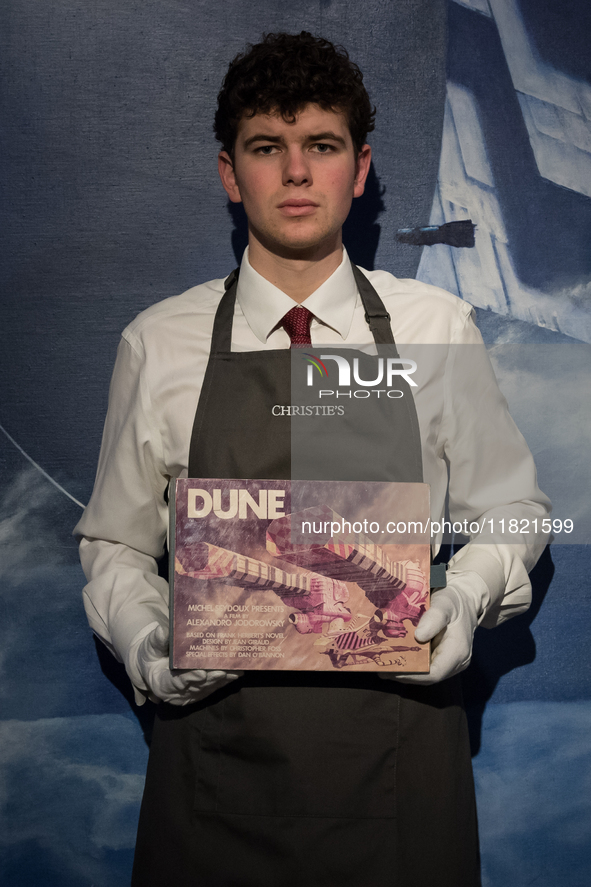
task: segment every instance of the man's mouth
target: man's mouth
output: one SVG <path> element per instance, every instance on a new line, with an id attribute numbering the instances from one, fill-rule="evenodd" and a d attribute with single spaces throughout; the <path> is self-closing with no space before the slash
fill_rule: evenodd
<path id="1" fill-rule="evenodd" d="M 318 204 L 308 199 L 302 198 L 294 198 L 282 202 L 278 207 L 283 215 L 297 217 L 311 214 L 317 209 Z"/>

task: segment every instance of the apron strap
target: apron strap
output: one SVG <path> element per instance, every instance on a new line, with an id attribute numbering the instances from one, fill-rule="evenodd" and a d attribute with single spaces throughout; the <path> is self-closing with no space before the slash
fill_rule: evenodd
<path id="1" fill-rule="evenodd" d="M 365 276 L 355 264 L 351 263 L 352 269 L 365 311 L 365 317 L 374 338 L 376 345 L 387 345 L 394 346 L 395 353 L 395 342 L 390 324 L 391 318 L 375 289 Z"/>
<path id="2" fill-rule="evenodd" d="M 231 351 L 231 339 L 236 298 L 239 269 L 235 268 L 226 279 L 224 283 L 225 292 L 220 301 L 215 315 L 210 350 L 211 354 L 227 353 Z"/>

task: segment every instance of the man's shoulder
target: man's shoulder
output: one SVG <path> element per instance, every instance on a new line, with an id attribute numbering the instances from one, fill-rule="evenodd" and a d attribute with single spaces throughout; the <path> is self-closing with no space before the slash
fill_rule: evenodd
<path id="1" fill-rule="evenodd" d="M 224 277 L 208 281 L 190 288 L 181 294 L 169 297 L 152 305 L 138 314 L 124 330 L 121 336 L 133 343 L 143 340 L 154 332 L 159 334 L 165 329 L 172 331 L 176 328 L 184 328 L 187 323 L 211 322 L 224 291 Z"/>
<path id="2" fill-rule="evenodd" d="M 428 342 L 449 342 L 462 332 L 467 324 L 472 325 L 473 308 L 469 303 L 455 295 L 439 287 L 414 279 L 401 279 L 384 270 L 369 271 L 361 269 L 378 293 L 392 317 L 393 324 L 398 327 L 398 332 L 403 338 L 396 340 L 401 342 L 408 336 L 410 340 Z"/>
<path id="3" fill-rule="evenodd" d="M 398 278 L 388 271 L 382 270 L 375 270 L 371 271 L 361 268 L 362 272 L 365 274 L 382 298 L 404 298 L 410 297 L 415 301 L 431 305 L 439 308 L 443 311 L 448 310 L 453 312 L 462 311 L 470 312 L 470 305 L 457 296 L 439 287 L 414 279 Z"/>

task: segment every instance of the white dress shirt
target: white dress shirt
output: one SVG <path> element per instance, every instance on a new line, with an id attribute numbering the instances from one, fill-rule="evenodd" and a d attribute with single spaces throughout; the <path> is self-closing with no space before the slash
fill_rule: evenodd
<path id="1" fill-rule="evenodd" d="M 168 524 L 165 490 L 171 478 L 187 476 L 191 431 L 209 355 L 214 315 L 224 291 L 224 279 L 210 281 L 144 310 L 123 332 L 110 388 L 109 403 L 95 485 L 91 500 L 74 532 L 81 537 L 80 554 L 88 583 L 83 594 L 90 627 L 122 661 L 132 641 L 168 619 L 168 584 L 158 576 L 155 559 L 163 554 Z M 443 519 L 448 488 L 450 520 L 471 521 L 491 516 L 541 521 L 549 512 L 549 502 L 537 487 L 535 467 L 527 445 L 513 422 L 497 386 L 468 303 L 440 289 L 415 280 L 399 280 L 386 271 L 363 271 L 379 294 L 391 316 L 393 335 L 403 358 L 406 346 L 429 346 L 417 372 L 418 388 L 413 389 L 421 433 L 424 480 L 431 485 L 431 515 L 434 522 Z M 450 570 L 478 572 L 488 587 L 493 604 L 480 621 L 489 627 L 527 609 L 532 594 L 528 575 L 546 544 L 547 536 L 541 533 L 515 537 L 514 544 L 469 543 L 450 561 Z M 289 337 L 278 323 L 295 302 L 251 268 L 246 249 L 241 266 L 232 334 L 233 351 L 259 351 L 290 347 Z M 340 266 L 304 303 L 314 316 L 311 326 L 312 345 L 373 347 L 373 340 L 346 252 Z M 478 372 L 471 379 L 450 355 L 449 345 L 476 345 Z"/>

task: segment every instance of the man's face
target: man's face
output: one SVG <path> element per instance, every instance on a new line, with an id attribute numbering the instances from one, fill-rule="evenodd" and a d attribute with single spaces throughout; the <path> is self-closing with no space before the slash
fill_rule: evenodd
<path id="1" fill-rule="evenodd" d="M 367 144 L 359 154 L 355 151 L 345 116 L 341 113 L 323 110 L 318 105 L 308 105 L 298 114 L 294 123 L 288 123 L 278 114 L 258 114 L 251 118 L 243 117 L 239 125 L 233 161 L 225 151 L 219 155 L 220 178 L 232 202 L 243 202 L 249 223 L 250 236 L 255 238 L 271 252 L 288 257 L 304 256 L 320 249 L 333 249 L 341 243 L 341 227 L 349 212 L 352 199 L 362 194 L 371 159 L 371 149 Z"/>

